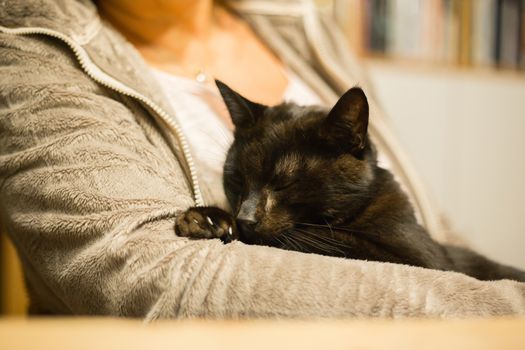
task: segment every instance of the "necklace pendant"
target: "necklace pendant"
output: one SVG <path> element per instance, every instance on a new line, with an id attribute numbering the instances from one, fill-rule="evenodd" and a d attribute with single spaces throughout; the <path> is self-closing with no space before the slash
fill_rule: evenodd
<path id="1" fill-rule="evenodd" d="M 202 69 L 198 71 L 195 77 L 195 80 L 200 83 L 207 83 L 209 79 L 207 75 Z"/>

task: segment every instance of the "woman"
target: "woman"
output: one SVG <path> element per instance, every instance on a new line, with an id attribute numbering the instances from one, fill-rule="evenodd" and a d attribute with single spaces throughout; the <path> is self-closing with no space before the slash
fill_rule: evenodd
<path id="1" fill-rule="evenodd" d="M 2 218 L 19 253 L 27 279 L 33 313 L 110 315 L 142 317 L 149 320 L 172 317 L 299 317 L 469 315 L 524 313 L 523 306 L 514 304 L 507 290 L 524 293 L 520 284 L 484 283 L 461 275 L 388 264 L 337 259 L 235 243 L 224 245 L 216 240 L 191 240 L 175 237 L 173 226 L 176 216 L 189 206 L 221 200 L 220 176 L 214 163 L 205 161 L 219 136 L 198 139 L 199 131 L 186 121 L 201 116 L 179 94 L 197 95 L 198 104 L 227 130 L 232 126 L 209 88 L 182 88 L 182 81 L 220 78 L 249 98 L 270 104 L 281 101 L 293 79 L 298 79 L 303 101 L 331 103 L 352 84 L 367 85 L 328 18 L 319 18 L 311 3 L 282 1 L 230 2 L 225 5 L 208 1 L 162 1 L 154 6 L 145 1 L 101 0 L 97 7 L 89 1 L 3 1 L 0 10 L 0 107 L 0 166 Z M 372 103 L 372 129 L 384 153 L 396 147 L 382 124 L 377 107 Z M 424 197 L 413 191 L 428 229 L 435 231 L 436 225 Z M 393 167 L 399 169 L 398 158 L 390 157 Z M 410 190 L 418 189 L 413 182 L 407 184 Z M 480 288 L 486 293 L 471 293 Z"/>

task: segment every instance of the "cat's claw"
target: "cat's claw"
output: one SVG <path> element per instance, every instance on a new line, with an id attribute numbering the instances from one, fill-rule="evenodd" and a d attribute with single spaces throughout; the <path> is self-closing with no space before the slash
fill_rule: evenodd
<path id="1" fill-rule="evenodd" d="M 183 237 L 188 237 L 196 239 L 209 239 L 218 238 L 226 244 L 238 238 L 235 221 L 231 215 L 220 208 L 214 207 L 192 207 L 187 210 L 178 216 L 175 225 L 176 234 Z"/>

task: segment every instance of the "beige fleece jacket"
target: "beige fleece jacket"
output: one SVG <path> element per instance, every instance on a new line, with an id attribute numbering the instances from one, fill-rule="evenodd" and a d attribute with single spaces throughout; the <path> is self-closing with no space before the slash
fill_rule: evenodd
<path id="1" fill-rule="evenodd" d="M 92 3 L 85 0 L 5 0 L 0 3 L 0 207 L 1 217 L 21 257 L 32 301 L 31 312 L 73 315 L 106 315 L 140 317 L 145 319 L 198 317 L 219 318 L 270 317 L 396 317 L 419 316 L 456 317 L 525 314 L 525 284 L 508 281 L 482 282 L 457 273 L 436 271 L 401 265 L 333 258 L 236 243 L 225 245 L 216 240 L 190 240 L 176 236 L 173 229 L 175 218 L 180 211 L 201 201 L 198 178 L 171 109 L 137 53 L 120 35 L 101 22 Z M 370 90 L 363 74 L 345 47 L 329 19 L 318 16 L 310 2 L 246 1 L 232 3 L 268 45 L 329 104 L 341 93 L 356 82 Z M 389 152 L 421 212 L 423 221 L 436 237 L 443 239 L 435 216 L 411 169 L 385 125 L 380 111 L 372 100 L 372 132 L 383 152 Z"/>

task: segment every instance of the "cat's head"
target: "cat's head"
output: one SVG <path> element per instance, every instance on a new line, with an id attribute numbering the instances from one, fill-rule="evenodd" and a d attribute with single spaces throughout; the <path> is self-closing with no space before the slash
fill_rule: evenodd
<path id="1" fill-rule="evenodd" d="M 271 107 L 249 101 L 223 83 L 216 81 L 228 109 L 235 127 L 235 139 L 228 153 L 224 168 L 224 188 L 242 235 L 249 241 L 269 244 L 284 232 L 289 232 L 299 224 L 322 224 L 335 221 L 343 217 L 347 218 L 364 207 L 370 197 L 370 184 L 373 180 L 376 163 L 375 153 L 367 135 L 369 108 L 366 96 L 361 88 L 353 88 L 347 91 L 331 109 L 315 106 L 299 106 L 290 102 Z"/>

